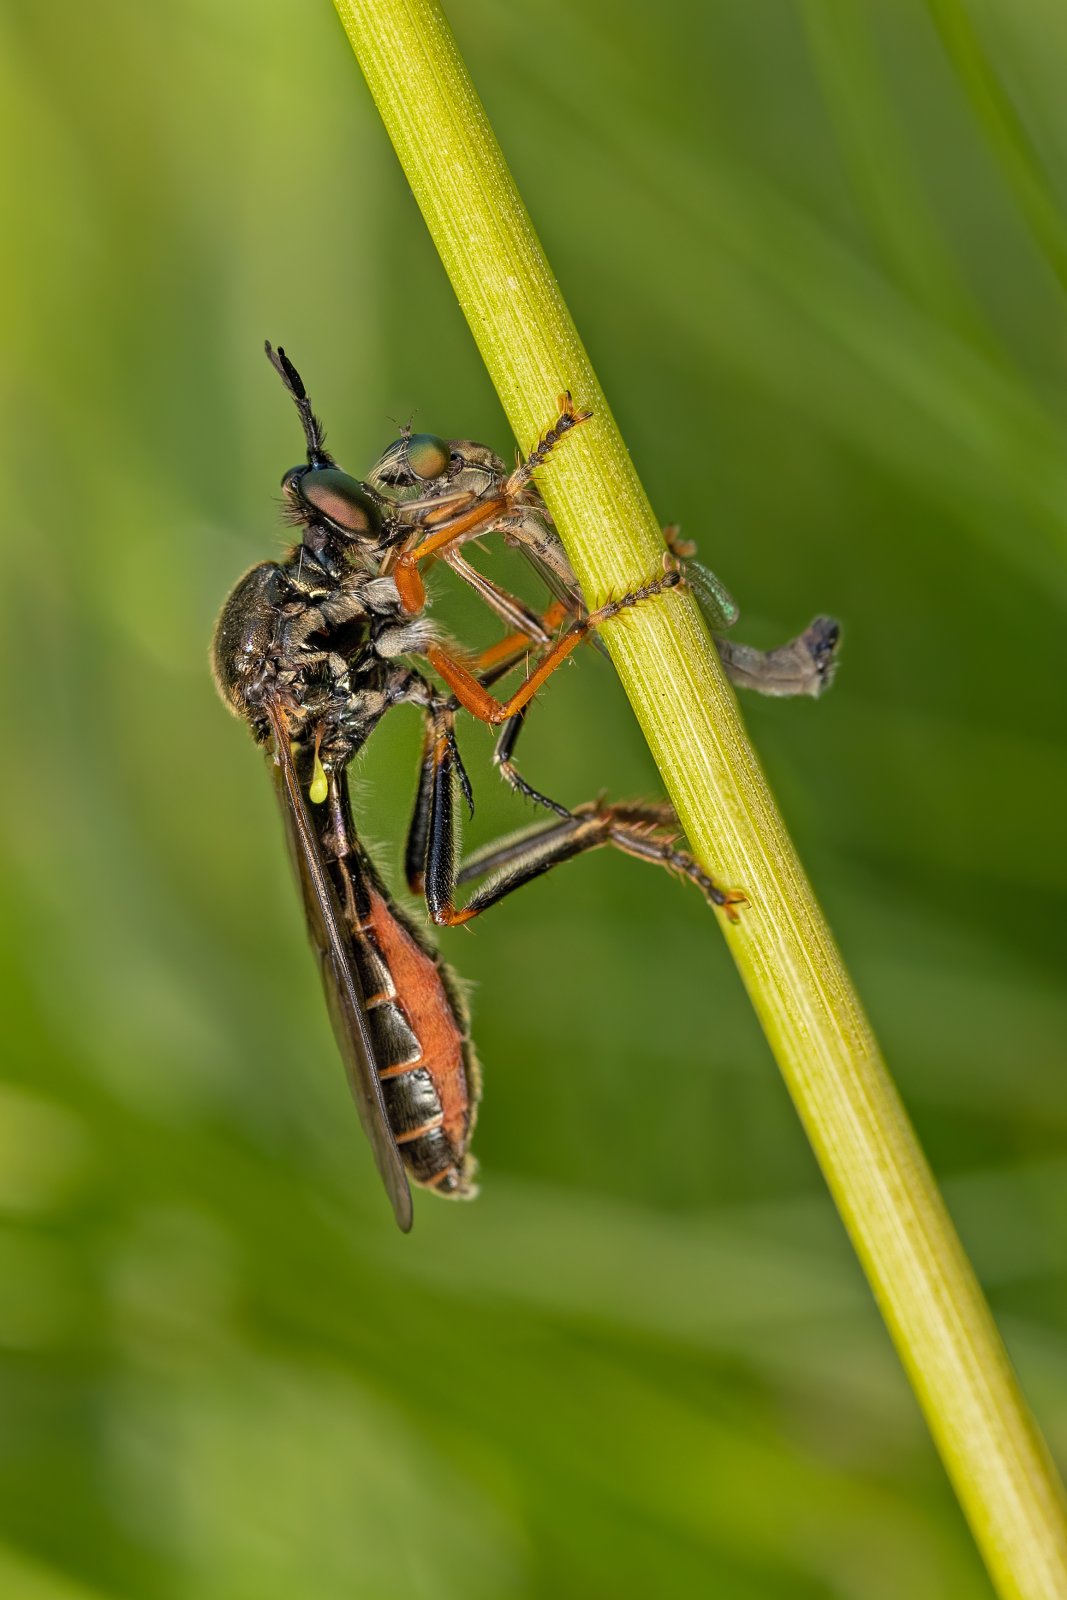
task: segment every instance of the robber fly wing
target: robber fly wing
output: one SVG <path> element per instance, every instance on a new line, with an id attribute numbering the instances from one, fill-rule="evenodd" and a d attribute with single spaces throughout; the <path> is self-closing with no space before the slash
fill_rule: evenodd
<path id="1" fill-rule="evenodd" d="M 389 1124 L 367 1025 L 363 992 L 340 909 L 308 811 L 281 714 L 275 707 L 270 714 L 274 728 L 275 784 L 283 814 L 288 841 L 302 890 L 310 937 L 319 959 L 329 1012 L 357 1110 L 401 1231 L 409 1232 L 414 1218 L 409 1184 Z"/>

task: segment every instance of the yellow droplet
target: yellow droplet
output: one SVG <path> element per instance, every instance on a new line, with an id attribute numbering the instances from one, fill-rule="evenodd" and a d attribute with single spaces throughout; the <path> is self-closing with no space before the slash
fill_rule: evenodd
<path id="1" fill-rule="evenodd" d="M 323 804 L 327 800 L 328 790 L 327 779 L 323 765 L 316 750 L 312 780 L 308 791 L 311 802 L 317 805 Z"/>

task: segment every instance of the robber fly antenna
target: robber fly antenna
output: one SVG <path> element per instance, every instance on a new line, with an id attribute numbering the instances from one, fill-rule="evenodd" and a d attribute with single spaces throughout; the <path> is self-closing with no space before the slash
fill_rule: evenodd
<path id="1" fill-rule="evenodd" d="M 313 411 L 302 380 L 298 372 L 281 347 L 276 350 L 266 340 L 265 352 L 293 399 L 299 412 L 307 444 L 309 464 L 313 467 L 333 465 L 333 459 L 325 449 L 325 434 L 321 423 Z"/>

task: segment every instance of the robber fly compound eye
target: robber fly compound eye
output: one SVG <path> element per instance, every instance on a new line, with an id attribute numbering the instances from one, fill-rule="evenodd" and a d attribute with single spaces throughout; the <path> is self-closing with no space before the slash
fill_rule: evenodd
<path id="1" fill-rule="evenodd" d="M 350 537 L 375 542 L 381 536 L 382 518 L 378 503 L 360 482 L 337 467 L 295 469 L 283 479 L 283 486 L 296 495 L 314 512 L 334 527 Z"/>

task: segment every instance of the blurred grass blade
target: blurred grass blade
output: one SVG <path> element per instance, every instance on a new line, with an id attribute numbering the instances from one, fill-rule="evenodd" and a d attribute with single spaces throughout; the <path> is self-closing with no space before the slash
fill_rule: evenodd
<path id="1" fill-rule="evenodd" d="M 886 90 L 871 37 L 872 14 L 853 0 L 804 0 L 802 11 L 809 46 L 827 105 L 838 131 L 842 154 L 852 176 L 854 197 L 865 212 L 873 235 L 888 264 L 924 310 L 973 342 L 990 350 L 993 341 L 968 285 L 950 251 L 925 194 Z"/>
<path id="2" fill-rule="evenodd" d="M 630 182 L 639 177 L 651 206 L 699 220 L 711 254 L 740 269 L 745 279 L 729 286 L 746 302 L 757 301 L 761 321 L 775 320 L 760 347 L 747 335 L 737 355 L 748 367 L 762 353 L 765 378 L 807 410 L 818 407 L 836 430 L 901 473 L 933 487 L 953 510 L 964 504 L 969 524 L 1003 560 L 1067 598 L 1067 464 L 1062 423 L 1037 391 L 918 307 L 813 218 L 751 172 L 741 184 L 726 166 L 706 170 L 679 144 L 645 130 L 621 146 Z M 676 257 L 671 261 L 673 334 L 678 342 L 694 338 L 689 307 L 707 297 L 709 266 Z M 737 344 L 725 310 L 724 326 L 697 332 L 710 356 L 724 350 L 733 358 Z M 753 312 L 736 322 L 744 330 Z M 1020 530 L 1022 511 L 1031 524 Z"/>
<path id="3" fill-rule="evenodd" d="M 992 1573 L 1003 1595 L 1048 1600 L 1067 1591 L 1067 1533 L 1062 1486 L 1022 1396 L 982 1295 L 884 1066 L 855 992 L 776 809 L 693 601 L 674 595 L 605 630 L 606 641 L 696 855 L 750 895 L 750 907 L 728 942 Z M 661 567 L 661 532 L 443 16 L 432 0 L 336 0 L 336 7 L 520 444 L 529 450 L 566 387 L 594 414 L 545 477 L 543 487 L 588 598 L 624 591 Z"/>
<path id="4" fill-rule="evenodd" d="M 1067 223 L 1049 183 L 1040 158 L 979 37 L 963 0 L 927 0 L 927 7 L 962 86 L 1000 164 L 1036 242 L 1063 286 L 1067 289 Z"/>
<path id="5" fill-rule="evenodd" d="M 21 1600 L 109 1600 L 113 1592 L 82 1584 L 74 1578 L 19 1550 L 7 1542 L 0 1542 L 0 1591 Z"/>

